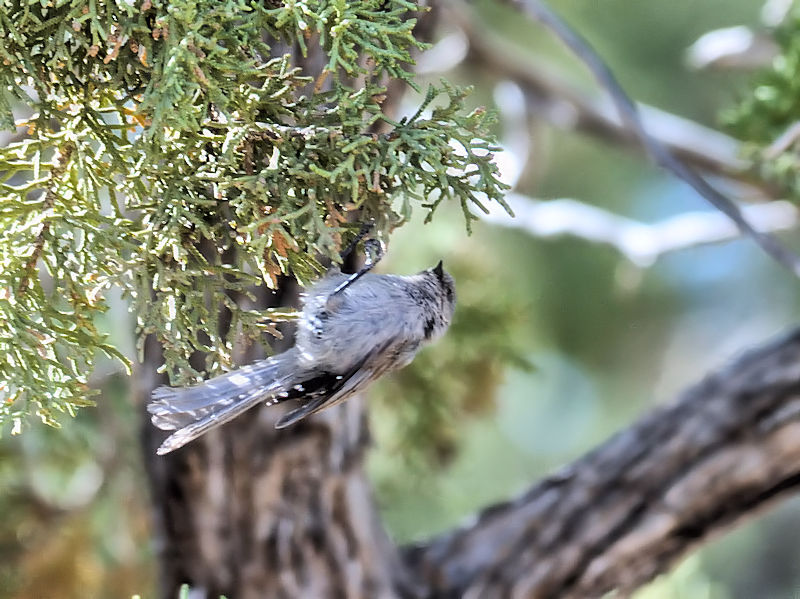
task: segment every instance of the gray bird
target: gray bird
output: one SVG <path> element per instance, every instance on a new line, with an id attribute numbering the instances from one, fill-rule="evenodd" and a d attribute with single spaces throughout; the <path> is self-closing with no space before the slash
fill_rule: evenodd
<path id="1" fill-rule="evenodd" d="M 337 404 L 362 391 L 383 374 L 409 365 L 421 345 L 439 338 L 450 325 L 456 302 L 453 278 L 445 271 L 440 263 L 435 267 L 410 276 L 372 274 L 365 273 L 372 265 L 353 275 L 344 275 L 337 271 L 322 278 L 305 294 L 294 346 L 283 353 L 211 379 L 199 385 L 183 388 L 160 387 L 153 392 L 153 400 L 147 407 L 154 425 L 161 429 L 175 431 L 159 447 L 157 454 L 165 454 L 182 446 L 213 428 L 227 422 L 260 402 L 270 405 L 294 399 L 301 405 L 282 417 L 275 428 L 285 428 L 305 417 Z"/>

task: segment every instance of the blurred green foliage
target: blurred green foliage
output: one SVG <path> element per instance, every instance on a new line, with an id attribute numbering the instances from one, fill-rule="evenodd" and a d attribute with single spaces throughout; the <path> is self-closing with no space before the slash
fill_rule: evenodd
<path id="1" fill-rule="evenodd" d="M 771 65 L 756 76 L 752 87 L 737 106 L 725 111 L 725 120 L 739 137 L 762 144 L 767 144 L 773 141 L 791 125 L 797 122 L 797 116 L 800 111 L 800 84 L 796 75 L 800 67 L 800 8 L 795 8 L 792 12 L 773 32 L 773 36 L 780 49 L 779 55 L 774 58 Z"/>
<path id="2" fill-rule="evenodd" d="M 28 434 L 6 438 L 0 444 L 0 511 L 4 516 L 0 522 L 0 597 L 20 599 L 82 599 L 106 597 L 129 597 L 132 592 L 151 589 L 154 583 L 153 550 L 144 480 L 136 430 L 130 423 L 136 419 L 135 408 L 128 400 L 128 377 L 118 374 L 108 374 L 92 380 L 99 393 L 97 409 L 82 411 L 63 428 L 38 427 Z M 108 372 L 106 359 L 102 369 Z"/>
<path id="3" fill-rule="evenodd" d="M 414 4 L 403 0 L 351 2 L 340 0 L 297 0 L 286 4 L 175 0 L 46 2 L 0 2 L 0 124 L 7 128 L 22 127 L 20 138 L 0 150 L 0 425 L 13 420 L 15 433 L 30 410 L 53 426 L 58 414 L 88 403 L 87 379 L 98 351 L 125 360 L 91 324 L 105 309 L 108 289 L 122 288 L 137 317 L 139 339 L 154 333 L 165 349 L 166 369 L 175 382 L 187 382 L 201 375 L 188 360 L 197 350 L 206 353 L 205 370 L 231 366 L 233 341 L 239 335 L 257 338 L 276 331 L 266 320 L 270 313 L 246 307 L 256 285 L 276 286 L 277 276 L 290 273 L 304 284 L 321 274 L 320 257 L 338 261 L 342 240 L 359 227 L 347 221 L 353 211 L 384 235 L 404 222 L 415 204 L 432 213 L 443 200 L 458 199 L 469 227 L 471 206 L 503 201 L 488 130 L 492 115 L 483 109 L 463 110 L 465 92 L 446 83 L 431 87 L 415 113 L 395 123 L 380 112 L 386 84 L 392 77 L 412 83 L 411 50 L 424 46 L 412 36 Z M 304 73 L 291 53 L 268 59 L 274 47 L 295 42 L 303 55 L 313 37 L 328 55 L 319 72 Z M 28 105 L 35 114 L 15 124 L 11 102 Z M 396 212 L 391 203 L 397 197 L 403 199 Z"/>
<path id="4" fill-rule="evenodd" d="M 800 28 L 800 7 L 795 6 L 784 21 L 773 31 L 773 36 L 779 47 L 779 53 L 772 61 L 771 65 L 756 76 L 752 86 L 737 105 L 723 113 L 723 120 L 737 136 L 748 142 L 747 153 L 764 179 L 778 185 L 787 195 L 795 200 L 800 199 L 800 159 L 797 152 L 799 133 L 791 130 L 797 127 L 800 110 Z M 769 147 L 785 134 L 793 137 L 774 149 Z"/>
<path id="5" fill-rule="evenodd" d="M 722 585 L 710 579 L 703 570 L 701 561 L 696 554 L 687 558 L 668 575 L 659 576 L 653 583 L 638 590 L 632 595 L 632 599 L 726 599 L 728 595 Z"/>
<path id="6" fill-rule="evenodd" d="M 525 306 L 520 297 L 497 290 L 497 281 L 493 274 L 497 267 L 488 256 L 475 252 L 468 255 L 462 253 L 448 256 L 445 261 L 447 270 L 455 277 L 458 306 L 453 321 L 447 333 L 435 346 L 420 353 L 411 365 L 380 382 L 370 395 L 374 426 L 379 443 L 413 471 L 420 472 L 447 465 L 457 453 L 465 421 L 490 413 L 495 409 L 496 394 L 508 367 L 529 370 L 533 367 L 525 355 Z"/>

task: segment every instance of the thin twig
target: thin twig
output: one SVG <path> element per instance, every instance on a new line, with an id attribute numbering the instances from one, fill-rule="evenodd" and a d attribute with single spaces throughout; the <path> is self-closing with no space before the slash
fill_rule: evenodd
<path id="1" fill-rule="evenodd" d="M 796 275 L 800 277 L 800 257 L 786 247 L 770 234 L 756 230 L 747 220 L 734 202 L 716 189 L 690 167 L 679 159 L 663 144 L 649 135 L 644 126 L 635 104 L 622 88 L 612 72 L 586 40 L 571 28 L 541 0 L 503 0 L 507 3 L 540 22 L 554 33 L 588 68 L 610 95 L 628 129 L 636 135 L 650 156 L 656 163 L 686 182 L 711 204 L 735 223 L 742 233 L 754 240 L 767 254 Z"/>
<path id="2" fill-rule="evenodd" d="M 537 238 L 551 238 L 571 236 L 590 242 L 611 246 L 638 267 L 649 267 L 666 254 L 695 247 L 728 241 L 738 238 L 742 234 L 727 217 L 717 212 L 686 212 L 652 224 L 640 222 L 573 199 L 538 200 L 514 193 L 505 196 L 516 217 L 510 217 L 505 211 L 492 209 L 488 215 L 480 214 L 481 219 L 493 224 L 520 229 Z M 743 212 L 750 223 L 761 232 L 794 230 L 800 227 L 800 210 L 788 200 L 745 206 Z"/>
<path id="3" fill-rule="evenodd" d="M 787 151 L 800 140 L 800 121 L 795 121 L 776 139 L 763 151 L 763 155 L 766 160 L 775 160 L 782 154 Z"/>
<path id="4" fill-rule="evenodd" d="M 46 236 L 50 228 L 51 222 L 47 214 L 53 207 L 57 198 L 56 188 L 59 180 L 67 169 L 71 157 L 76 147 L 74 143 L 70 141 L 62 145 L 54 158 L 53 167 L 50 172 L 50 183 L 47 188 L 41 210 L 43 217 L 43 221 L 34 241 L 33 250 L 25 266 L 23 275 L 18 287 L 18 294 L 22 295 L 26 291 L 35 272 L 36 265 L 43 251 Z"/>
<path id="5" fill-rule="evenodd" d="M 539 58 L 522 57 L 514 46 L 478 22 L 473 10 L 463 0 L 445 0 L 449 8 L 449 20 L 460 28 L 468 43 L 470 60 L 477 62 L 498 78 L 512 81 L 521 87 L 536 116 L 561 129 L 575 131 L 620 144 L 641 147 L 637 138 L 622 122 L 612 104 L 605 98 L 592 97 L 579 90 L 561 76 L 556 68 Z M 669 148 L 681 159 L 703 171 L 721 175 L 760 188 L 769 187 L 753 173 L 749 162 L 741 158 L 740 143 L 732 137 L 688 119 L 645 104 L 638 103 L 647 132 Z M 442 59 L 437 63 L 449 67 Z M 448 45 L 457 47 L 457 40 Z"/>

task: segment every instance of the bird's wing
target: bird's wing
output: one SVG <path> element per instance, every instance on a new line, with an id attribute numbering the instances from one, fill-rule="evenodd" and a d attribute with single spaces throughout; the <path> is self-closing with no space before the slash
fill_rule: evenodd
<path id="1" fill-rule="evenodd" d="M 304 387 L 308 392 L 293 397 L 306 403 L 284 415 L 274 426 L 279 429 L 287 427 L 308 416 L 339 404 L 353 395 L 364 390 L 374 381 L 387 372 L 407 363 L 405 357 L 408 352 L 416 349 L 417 344 L 412 348 L 408 342 L 393 339 L 378 348 L 348 372 L 336 375 L 326 373 L 295 387 Z"/>

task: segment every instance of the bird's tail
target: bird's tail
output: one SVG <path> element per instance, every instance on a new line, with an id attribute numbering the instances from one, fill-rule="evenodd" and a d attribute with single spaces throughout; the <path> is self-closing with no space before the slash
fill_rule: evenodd
<path id="1" fill-rule="evenodd" d="M 211 429 L 229 421 L 260 402 L 272 399 L 279 401 L 292 387 L 298 368 L 297 351 L 293 348 L 283 353 L 211 379 L 199 385 L 183 388 L 160 387 L 154 390 L 152 396 L 153 400 L 147 407 L 153 424 L 162 430 L 176 430 L 158 447 L 157 454 L 162 455 L 181 447 Z"/>

